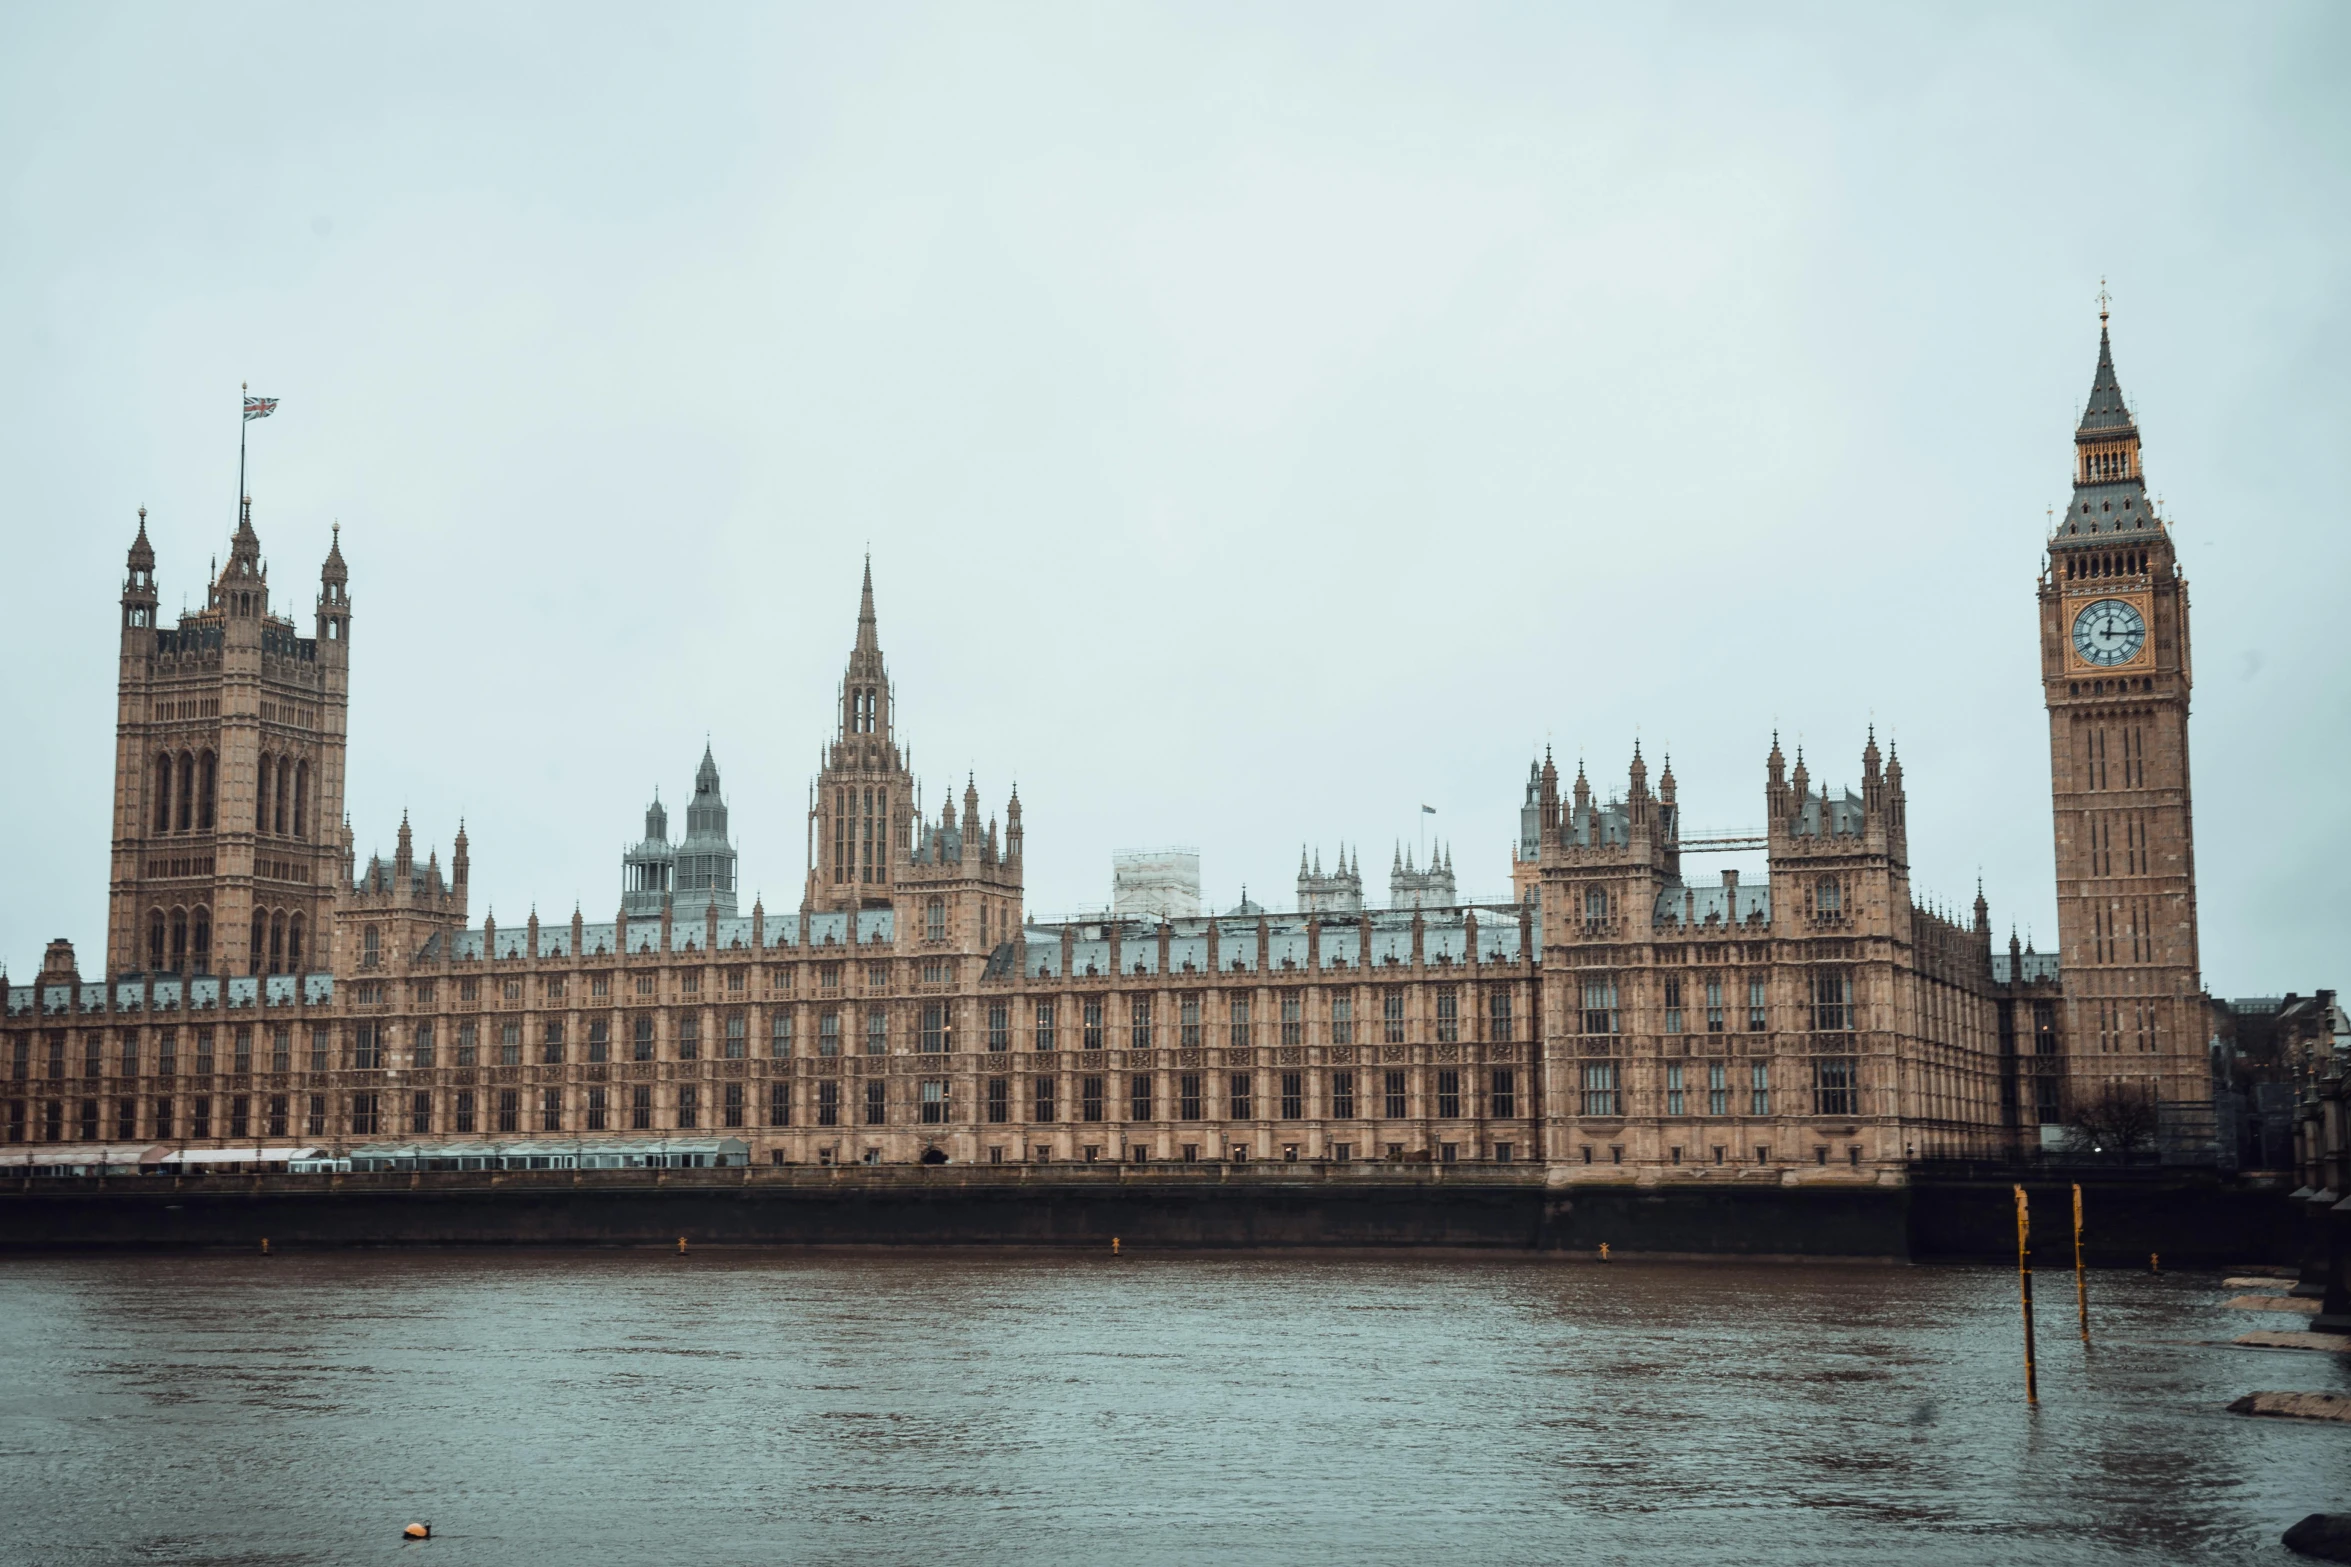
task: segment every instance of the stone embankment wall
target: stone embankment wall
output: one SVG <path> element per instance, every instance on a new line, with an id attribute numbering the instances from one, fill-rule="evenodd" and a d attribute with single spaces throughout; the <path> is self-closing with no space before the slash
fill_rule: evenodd
<path id="1" fill-rule="evenodd" d="M 1541 1173 L 1366 1167 L 1356 1171 L 1201 1166 L 1172 1171 L 1097 1166 L 978 1168 L 869 1167 L 346 1176 L 150 1177 L 12 1182 L 0 1195 L 0 1251 L 83 1249 L 314 1247 L 520 1245 L 575 1246 L 722 1245 L 996 1245 L 1153 1248 L 1451 1248 L 1597 1254 L 1839 1258 L 2014 1257 L 2012 1180 L 1985 1174 L 1852 1187 L 1547 1185 Z M 2293 1255 L 2292 1214 L 2279 1190 L 2207 1176 L 2086 1181 L 2090 1260 L 2143 1267 L 2151 1251 L 2173 1266 L 2278 1261 Z M 2040 1265 L 2071 1261 L 2070 1186 L 2030 1181 Z"/>

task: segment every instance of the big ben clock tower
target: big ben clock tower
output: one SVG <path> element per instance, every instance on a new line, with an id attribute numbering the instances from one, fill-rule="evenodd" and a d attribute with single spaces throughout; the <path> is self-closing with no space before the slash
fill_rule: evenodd
<path id="1" fill-rule="evenodd" d="M 2103 307 L 2095 381 L 2077 431 L 2072 501 L 2049 539 L 2039 595 L 2044 688 L 2050 723 L 2058 908 L 2066 1018 L 2068 1110 L 2114 1086 L 2176 1104 L 2210 1102 L 2199 963 L 2188 731 L 2191 678 L 2188 596 L 2168 526 L 2148 502 L 2138 431 L 2118 386 Z"/>

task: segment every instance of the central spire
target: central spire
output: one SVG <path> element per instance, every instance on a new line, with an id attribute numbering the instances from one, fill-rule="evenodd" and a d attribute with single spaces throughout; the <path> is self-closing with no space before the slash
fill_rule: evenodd
<path id="1" fill-rule="evenodd" d="M 870 554 L 865 560 L 855 648 L 856 653 L 879 655 L 878 635 L 873 593 Z"/>
<path id="2" fill-rule="evenodd" d="M 2109 329 L 2102 310 L 2100 348 L 2091 391 L 2078 427 L 2078 434 L 2109 440 L 2136 434 L 2135 426 L 2120 388 L 2113 361 Z"/>
<path id="3" fill-rule="evenodd" d="M 873 736 L 887 741 L 891 734 L 888 675 L 879 643 L 869 554 L 864 565 L 855 641 L 849 658 L 842 687 L 840 740 L 849 744 L 858 736 Z"/>

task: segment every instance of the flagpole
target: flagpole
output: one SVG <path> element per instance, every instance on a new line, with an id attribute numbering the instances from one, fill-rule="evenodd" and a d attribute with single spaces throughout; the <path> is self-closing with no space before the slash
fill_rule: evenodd
<path id="1" fill-rule="evenodd" d="M 246 478 L 246 428 L 251 421 L 244 411 L 244 397 L 249 391 L 249 383 L 241 383 L 240 410 L 240 460 L 238 494 L 239 505 L 236 514 L 237 522 L 242 523 Z"/>

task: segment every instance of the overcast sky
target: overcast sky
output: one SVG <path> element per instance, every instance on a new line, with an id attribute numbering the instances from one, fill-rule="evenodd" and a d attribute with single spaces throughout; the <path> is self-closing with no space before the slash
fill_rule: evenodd
<path id="1" fill-rule="evenodd" d="M 470 827 L 475 915 L 608 918 L 649 796 L 682 801 L 707 735 L 723 768 L 748 898 L 797 906 L 808 796 L 870 551 L 901 726 L 933 805 L 974 773 L 990 813 L 1020 784 L 1033 912 L 1102 905 L 1117 848 L 1197 845 L 1211 900 L 1286 903 L 1301 844 L 1358 844 L 1374 888 L 1424 820 L 1450 841 L 1465 893 L 1503 894 L 1527 762 L 1545 746 L 1617 789 L 1634 744 L 1674 766 L 1692 827 L 1757 828 L 1773 727 L 1831 785 L 1855 783 L 1867 725 L 1900 744 L 1917 889 L 1964 904 L 1980 871 L 1997 921 L 2054 945 L 2049 767 L 2033 597 L 2047 508 L 2062 501 L 2107 278 L 2118 367 L 2194 593 L 2196 828 L 2206 983 L 2226 995 L 2344 984 L 2346 945 L 2346 430 L 2351 428 L 2351 12 L 2339 6 L 1826 9 L 1342 6 L 580 7 L 11 7 L 0 13 L 0 678 L 1 964 L 21 982 L 51 935 L 103 952 L 119 579 L 145 504 L 170 624 L 233 529 L 239 381 L 284 401 L 253 433 L 251 489 L 277 601 L 307 625 L 331 522 L 340 518 L 355 607 L 348 805 L 362 860 L 411 812 L 421 853 Z"/>

